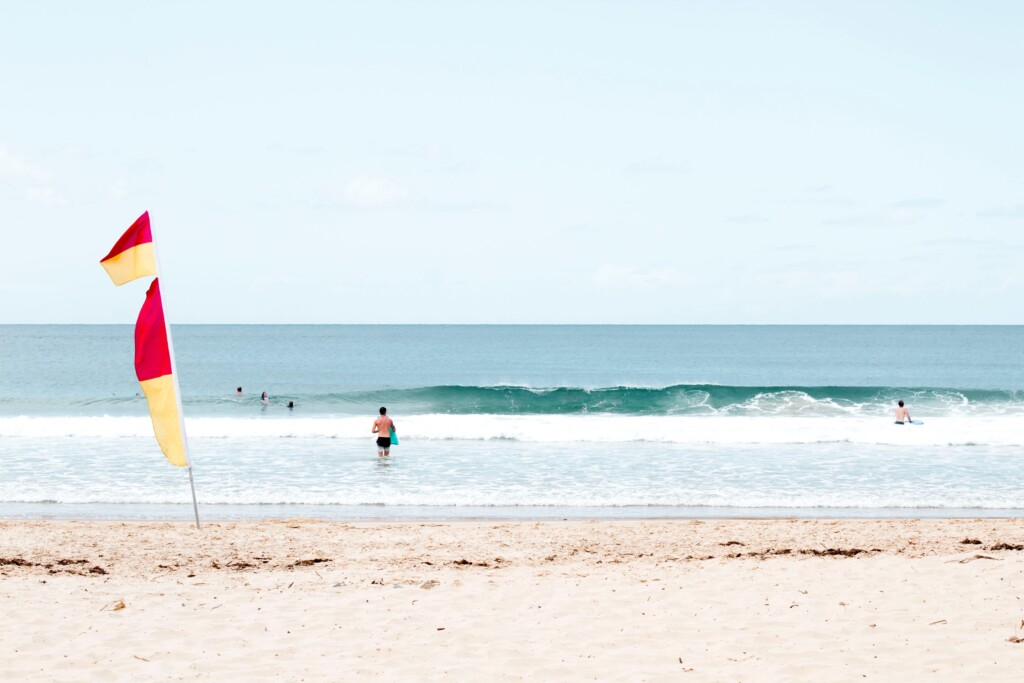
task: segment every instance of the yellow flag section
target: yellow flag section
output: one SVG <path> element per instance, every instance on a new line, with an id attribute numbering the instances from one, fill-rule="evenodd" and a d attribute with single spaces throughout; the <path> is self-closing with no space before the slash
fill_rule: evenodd
<path id="1" fill-rule="evenodd" d="M 135 330 L 135 369 L 143 391 L 147 399 L 157 442 L 170 463 L 177 466 L 188 466 L 186 455 L 167 335 L 167 331 L 159 286 L 159 279 L 155 279 L 148 290 L 145 301 L 138 317 Z"/>
<path id="2" fill-rule="evenodd" d="M 114 283 L 119 286 L 138 278 L 157 275 L 157 267 L 148 211 L 142 214 L 122 236 L 107 255 L 100 262 Z"/>

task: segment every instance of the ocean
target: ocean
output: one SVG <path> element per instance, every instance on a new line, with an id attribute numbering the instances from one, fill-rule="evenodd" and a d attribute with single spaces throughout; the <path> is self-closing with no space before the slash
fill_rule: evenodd
<path id="1" fill-rule="evenodd" d="M 343 519 L 532 518 L 984 516 L 1021 515 L 1024 507 L 1024 327 L 928 326 L 181 326 L 172 327 L 201 516 L 212 519 L 306 516 Z M 186 471 L 169 465 L 158 450 L 134 373 L 132 326 L 0 326 L 0 516 L 10 518 L 189 519 L 192 513 Z M 370 425 L 385 404 L 402 440 L 386 461 L 377 459 Z M 895 426 L 892 412 L 901 398 L 920 425 Z"/>

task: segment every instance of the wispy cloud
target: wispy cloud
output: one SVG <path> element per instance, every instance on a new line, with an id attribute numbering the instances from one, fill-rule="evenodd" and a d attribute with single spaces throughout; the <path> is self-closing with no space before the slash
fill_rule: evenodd
<path id="1" fill-rule="evenodd" d="M 11 152 L 5 147 L 0 145 L 0 177 L 6 177 L 41 182 L 47 182 L 49 178 L 48 174 L 40 167 L 27 161 L 23 156 Z"/>
<path id="2" fill-rule="evenodd" d="M 851 207 L 861 205 L 862 202 L 847 196 L 836 195 L 834 192 L 835 188 L 829 184 L 822 184 L 803 188 L 800 195 L 793 197 L 790 201 L 797 204 L 817 205 L 835 207 Z"/>
<path id="3" fill-rule="evenodd" d="M 31 187 L 26 190 L 26 197 L 30 202 L 54 206 L 61 206 L 67 203 L 64 197 L 52 186 L 41 186 L 37 187 Z"/>
<path id="4" fill-rule="evenodd" d="M 822 222 L 826 225 L 842 227 L 861 226 L 872 226 L 895 227 L 915 224 L 920 221 L 922 217 L 919 213 L 905 209 L 891 209 L 839 218 L 826 219 Z"/>
<path id="5" fill-rule="evenodd" d="M 624 169 L 624 173 L 628 175 L 680 175 L 688 173 L 689 169 L 684 163 L 665 160 L 660 158 L 655 158 L 651 159 L 639 160 L 630 164 Z"/>
<path id="6" fill-rule="evenodd" d="M 602 288 L 615 289 L 636 289 L 647 290 L 682 286 L 696 283 L 696 279 L 673 267 L 664 266 L 660 267 L 640 267 L 604 265 L 594 275 L 592 279 L 594 285 Z"/>
<path id="7" fill-rule="evenodd" d="M 124 179 L 118 178 L 111 183 L 107 188 L 107 193 L 109 198 L 115 201 L 121 201 L 129 197 L 131 194 L 128 184 Z"/>
<path id="8" fill-rule="evenodd" d="M 309 146 L 299 146 L 292 148 L 292 152 L 297 155 L 304 156 L 317 156 L 327 154 L 329 150 L 324 146 L 319 146 L 311 145 Z"/>
<path id="9" fill-rule="evenodd" d="M 841 299 L 888 292 L 898 292 L 902 294 L 928 290 L 930 281 L 927 276 L 914 276 L 896 281 L 876 277 L 858 270 L 815 271 L 797 270 L 786 270 L 758 274 L 742 279 L 746 288 L 761 291 L 796 291 L 813 293 L 814 297 L 820 300 Z"/>
<path id="10" fill-rule="evenodd" d="M 1024 218 L 1024 204 L 1017 204 L 1005 206 L 989 208 L 978 212 L 977 216 L 983 218 L 1008 219 L 1013 219 Z"/>
<path id="11" fill-rule="evenodd" d="M 390 148 L 387 152 L 406 161 L 421 162 L 424 172 L 439 175 L 463 175 L 475 172 L 479 166 L 479 161 L 474 159 L 454 157 L 450 150 L 442 142 L 435 141 L 426 143 L 402 145 Z"/>
<path id="12" fill-rule="evenodd" d="M 447 201 L 437 200 L 435 201 L 421 201 L 413 203 L 416 207 L 425 210 L 448 212 L 496 211 L 504 210 L 508 208 L 506 205 L 500 203 L 488 201 Z"/>
<path id="13" fill-rule="evenodd" d="M 340 197 L 342 203 L 353 206 L 365 208 L 379 208 L 400 206 L 408 204 L 410 200 L 410 193 L 405 187 L 387 178 L 364 175 L 360 175 L 347 183 L 342 190 Z"/>
<path id="14" fill-rule="evenodd" d="M 250 289 L 260 290 L 277 287 L 285 287 L 295 283 L 296 279 L 290 275 L 280 274 L 264 274 L 253 279 L 250 283 Z"/>
<path id="15" fill-rule="evenodd" d="M 441 159 L 447 155 L 446 149 L 442 143 L 437 141 L 427 143 L 407 145 L 392 148 L 390 153 L 401 156 L 430 159 L 433 160 Z"/>
<path id="16" fill-rule="evenodd" d="M 0 284 L 0 292 L 11 293 L 51 293 L 63 291 L 63 288 L 56 285 L 19 282 L 20 283 L 14 283 Z"/>
<path id="17" fill-rule="evenodd" d="M 944 200 L 938 198 L 927 197 L 921 198 L 906 199 L 894 202 L 889 205 L 892 208 L 934 208 L 944 204 Z"/>
<path id="18" fill-rule="evenodd" d="M 0 146 L 0 179 L 6 179 L 14 186 L 24 193 L 24 197 L 30 202 L 51 205 L 63 205 L 67 203 L 64 197 L 51 182 L 50 175 L 42 167 L 27 160 L 22 155 L 11 152 L 5 146 Z"/>
<path id="19" fill-rule="evenodd" d="M 445 175 L 465 175 L 476 171 L 478 167 L 478 161 L 466 160 L 456 161 L 442 165 L 436 168 L 435 173 Z"/>
<path id="20" fill-rule="evenodd" d="M 458 212 L 489 211 L 504 210 L 506 206 L 490 200 L 481 200 L 470 197 L 464 198 L 447 198 L 418 196 L 408 187 L 387 177 L 368 174 L 362 174 L 350 180 L 342 186 L 340 190 L 327 195 L 328 202 L 350 208 L 371 210 L 388 209 L 413 209 L 425 211 Z"/>
<path id="21" fill-rule="evenodd" d="M 727 222 L 737 224 L 749 224 L 766 223 L 770 219 L 760 214 L 751 213 L 747 214 L 743 214 L 731 216 L 727 218 Z"/>
<path id="22" fill-rule="evenodd" d="M 592 232 L 598 229 L 598 227 L 590 223 L 576 223 L 578 224 L 569 225 L 562 228 L 562 232 L 573 233 L 581 233 Z"/>
<path id="23" fill-rule="evenodd" d="M 933 239 L 921 241 L 919 245 L 923 247 L 934 248 L 975 248 L 998 253 L 1024 250 L 1024 245 L 1018 245 L 994 239 L 956 238 L 949 238 L 947 239 Z"/>

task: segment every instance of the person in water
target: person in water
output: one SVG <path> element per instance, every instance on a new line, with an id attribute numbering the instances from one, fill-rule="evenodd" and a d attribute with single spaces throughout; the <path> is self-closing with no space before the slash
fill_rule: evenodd
<path id="1" fill-rule="evenodd" d="M 386 407 L 379 408 L 380 417 L 375 420 L 373 424 L 372 433 L 378 434 L 377 442 L 378 457 L 385 457 L 389 456 L 391 441 L 390 436 L 394 427 L 394 423 L 386 414 Z"/>
<path id="2" fill-rule="evenodd" d="M 242 395 L 243 391 L 241 386 L 238 386 L 236 390 L 236 395 Z"/>
<path id="3" fill-rule="evenodd" d="M 912 422 L 908 409 L 904 407 L 904 402 L 899 399 L 897 408 L 895 414 L 896 419 L 895 423 L 901 425 Z"/>
<path id="4" fill-rule="evenodd" d="M 264 403 L 269 403 L 269 397 L 267 391 L 262 391 L 261 401 Z"/>
<path id="5" fill-rule="evenodd" d="M 290 409 L 294 409 L 295 405 L 293 401 L 289 401 L 287 405 L 287 408 Z"/>

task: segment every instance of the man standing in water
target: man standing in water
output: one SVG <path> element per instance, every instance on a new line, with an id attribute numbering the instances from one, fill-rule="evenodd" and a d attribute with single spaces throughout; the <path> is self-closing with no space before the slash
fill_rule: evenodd
<path id="1" fill-rule="evenodd" d="M 904 407 L 904 402 L 900 399 L 898 402 L 898 406 L 895 412 L 896 421 L 895 423 L 900 425 L 912 422 L 908 409 Z"/>
<path id="2" fill-rule="evenodd" d="M 394 427 L 394 423 L 386 414 L 386 407 L 379 408 L 380 417 L 375 420 L 373 424 L 372 432 L 378 434 L 377 442 L 378 457 L 384 457 L 389 456 L 391 441 L 390 436 Z"/>

